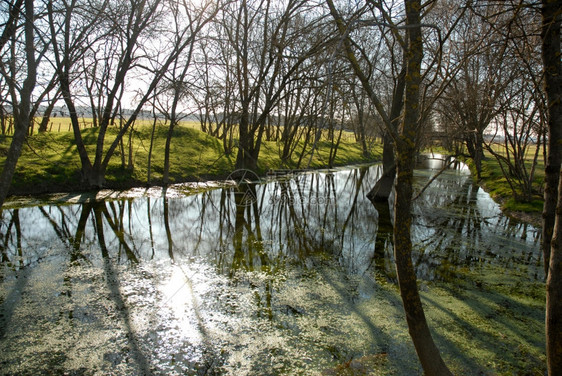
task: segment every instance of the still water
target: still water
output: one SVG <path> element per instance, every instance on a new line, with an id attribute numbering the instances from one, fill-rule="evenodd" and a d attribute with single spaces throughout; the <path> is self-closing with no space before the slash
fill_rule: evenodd
<path id="1" fill-rule="evenodd" d="M 0 374 L 155 374 L 159 375 L 190 374 L 266 375 L 289 374 L 382 374 L 413 375 L 422 373 L 409 339 L 396 283 L 392 251 L 392 218 L 387 205 L 375 207 L 364 197 L 380 175 L 380 166 L 364 166 L 325 171 L 289 173 L 252 184 L 180 185 L 166 189 L 136 189 L 124 192 L 100 192 L 96 200 L 87 195 L 17 208 L 3 208 L 0 219 L 2 262 L 0 266 Z M 513 297 L 528 293 L 508 290 L 501 286 L 541 286 L 543 279 L 538 230 L 505 217 L 490 197 L 473 183 L 468 170 L 462 167 L 445 171 L 415 200 L 413 233 L 414 262 L 431 326 L 436 328 L 436 340 L 455 369 L 467 374 L 536 369 L 542 361 L 541 316 L 544 308 Z M 516 365 L 517 359 L 503 354 L 513 343 L 525 343 L 524 354 L 532 364 Z M 437 170 L 428 165 L 416 171 L 416 188 L 420 192 Z M 516 307 L 523 312 L 507 315 L 528 328 L 529 333 L 501 317 L 498 310 Z M 507 328 L 514 334 L 502 346 L 494 343 Z M 488 352 L 466 355 L 465 348 L 483 347 Z"/>

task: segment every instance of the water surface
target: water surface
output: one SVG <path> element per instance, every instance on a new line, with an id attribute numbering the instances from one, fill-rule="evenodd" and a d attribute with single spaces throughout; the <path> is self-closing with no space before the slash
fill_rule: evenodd
<path id="1" fill-rule="evenodd" d="M 423 374 L 410 342 L 397 289 L 392 254 L 392 220 L 388 205 L 374 207 L 365 197 L 381 172 L 379 166 L 290 174 L 252 184 L 193 187 L 105 192 L 105 199 L 82 199 L 1 210 L 0 328 L 0 374 L 230 374 L 234 375 L 321 374 Z M 448 362 L 460 373 L 532 372 L 543 367 L 543 277 L 539 246 L 539 232 L 531 226 L 515 222 L 502 215 L 494 201 L 473 183 L 467 168 L 448 169 L 415 199 L 413 237 L 415 248 L 413 258 L 430 324 Z M 416 188 L 419 192 L 436 171 L 434 164 L 416 172 Z M 513 348 L 520 352 L 506 355 Z"/>

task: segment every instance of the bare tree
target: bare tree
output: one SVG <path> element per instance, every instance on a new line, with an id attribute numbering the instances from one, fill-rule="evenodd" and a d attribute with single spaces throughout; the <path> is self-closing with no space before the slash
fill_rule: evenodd
<path id="1" fill-rule="evenodd" d="M 410 333 L 424 371 L 428 375 L 452 375 L 442 359 L 429 330 L 417 288 L 416 275 L 412 265 L 411 252 L 412 247 L 410 230 L 412 193 L 413 173 L 417 151 L 415 147 L 416 143 L 416 135 L 420 118 L 420 100 L 421 66 L 423 54 L 421 19 L 421 0 L 405 0 L 406 24 L 409 28 L 407 32 L 408 37 L 406 83 L 404 101 L 404 119 L 401 125 L 401 131 L 396 141 L 397 171 L 396 176 L 394 218 L 395 222 L 394 239 L 397 274 L 403 303 Z"/>
<path id="2" fill-rule="evenodd" d="M 353 128 L 356 140 L 361 146 L 363 157 L 368 158 L 371 153 L 368 140 L 370 135 L 374 135 L 376 131 L 375 119 L 371 111 L 368 98 L 364 90 L 363 91 L 360 83 L 353 82 L 350 86 L 350 90 L 352 94 L 353 102 L 354 107 L 352 111 Z"/>
<path id="3" fill-rule="evenodd" d="M 480 177 L 484 155 L 484 133 L 493 120 L 502 111 L 504 103 L 502 99 L 509 84 L 514 78 L 515 71 L 509 65 L 512 60 L 507 58 L 508 52 L 508 40 L 494 32 L 497 24 L 501 23 L 505 25 L 508 15 L 500 10 L 501 6 L 490 6 L 472 12 L 468 12 L 456 28 L 449 42 L 449 58 L 458 62 L 458 71 L 452 79 L 440 99 L 439 113 L 442 127 L 452 130 L 454 138 L 461 141 L 467 148 L 469 157 L 474 161 L 478 179 Z"/>
<path id="4" fill-rule="evenodd" d="M 199 40 L 195 53 L 195 66 L 197 78 L 194 90 L 189 92 L 197 109 L 202 131 L 222 140 L 224 153 L 230 156 L 233 152 L 235 128 L 238 116 L 237 106 L 239 102 L 236 92 L 236 82 L 234 78 L 234 68 L 233 68 L 235 52 L 229 47 L 228 38 L 219 20 L 215 20 L 215 22 L 211 22 L 206 29 L 207 35 Z"/>
<path id="5" fill-rule="evenodd" d="M 8 89 L 11 100 L 11 105 L 14 121 L 14 132 L 8 153 L 0 175 L 0 208 L 8 193 L 18 160 L 21 154 L 23 144 L 31 121 L 30 115 L 32 102 L 32 93 L 36 84 L 37 64 L 35 45 L 35 24 L 34 0 L 26 0 L 9 3 L 10 8 L 7 22 L 5 23 L 0 42 L 0 51 L 7 46 L 9 50 L 9 64 L 24 63 L 21 71 L 13 65 L 6 70 L 4 58 L 1 64 L 2 77 L 8 82 Z M 18 42 L 23 43 L 23 51 L 18 51 Z M 23 59 L 17 58 L 19 53 L 23 54 Z M 20 20 L 23 26 L 18 28 Z M 20 87 L 19 81 L 23 83 Z"/>
<path id="6" fill-rule="evenodd" d="M 395 175 L 395 152 L 394 148 L 395 136 L 402 117 L 406 69 L 405 52 L 407 42 L 403 31 L 394 26 L 388 27 L 393 24 L 394 12 L 399 11 L 396 4 L 383 2 L 366 2 L 365 6 L 352 10 L 348 16 L 350 21 L 345 25 L 342 16 L 339 28 L 346 52 L 346 57 L 351 64 L 353 70 L 381 121 L 381 132 L 383 136 L 383 174 L 371 191 L 368 196 L 372 201 L 386 201 L 391 193 Z M 374 46 L 357 42 L 357 34 L 362 28 L 374 27 L 379 33 Z M 373 39 L 364 36 L 364 32 L 361 41 Z"/>
<path id="7" fill-rule="evenodd" d="M 503 147 L 497 153 L 498 145 L 493 143 L 486 144 L 486 149 L 493 155 L 502 167 L 503 174 L 511 186 L 516 201 L 531 202 L 539 193 L 533 185 L 538 164 L 541 148 L 546 139 L 546 99 L 543 85 L 542 64 L 540 60 L 540 15 L 532 8 L 516 1 L 508 10 L 510 15 L 508 23 L 505 27 L 495 23 L 495 33 L 499 33 L 508 42 L 508 49 L 503 58 L 511 62 L 505 66 L 512 71 L 510 81 L 501 100 L 504 104 L 502 110 L 495 120 L 496 129 L 500 128 L 498 133 L 503 135 Z M 526 161 L 532 156 L 532 162 L 529 167 Z"/>
<path id="8" fill-rule="evenodd" d="M 257 163 L 264 133 L 271 114 L 281 98 L 285 88 L 293 78 L 296 71 L 303 65 L 306 60 L 325 44 L 324 39 L 303 43 L 303 39 L 308 38 L 308 31 L 319 27 L 320 23 L 314 20 L 306 25 L 306 29 L 291 27 L 292 21 L 311 8 L 307 1 L 293 0 L 280 4 L 269 1 L 245 1 L 234 3 L 224 11 L 220 24 L 227 38 L 227 47 L 235 54 L 227 54 L 234 60 L 227 66 L 232 70 L 229 75 L 236 85 L 235 89 L 237 104 L 231 107 L 237 115 L 239 136 L 236 163 L 237 168 L 257 169 Z"/>
<path id="9" fill-rule="evenodd" d="M 516 86 L 509 88 L 507 98 L 509 104 L 495 117 L 492 126 L 495 125 L 495 133 L 489 141 L 485 141 L 485 149 L 495 157 L 502 170 L 503 175 L 509 184 L 514 198 L 521 202 L 530 202 L 539 194 L 533 185 L 536 170 L 539 159 L 543 135 L 544 109 L 542 90 L 534 86 L 531 80 L 525 78 L 513 81 Z M 532 157 L 532 163 L 528 167 L 527 162 L 529 157 Z"/>
<path id="10" fill-rule="evenodd" d="M 276 108 L 277 120 L 276 139 L 279 144 L 279 154 L 282 164 L 286 166 L 299 168 L 305 156 L 309 151 L 308 149 L 313 131 L 321 121 L 321 110 L 327 94 L 325 89 L 326 75 L 325 53 L 320 52 L 313 55 L 300 67 L 295 71 L 291 80 L 282 91 L 281 98 Z M 304 32 L 320 33 L 322 29 L 316 30 L 306 30 L 305 21 L 302 17 L 292 21 L 291 27 L 296 29 L 296 33 L 300 29 L 305 28 Z M 295 153 L 299 154 L 296 164 L 292 162 Z M 321 39 L 321 35 L 314 35 L 313 39 Z"/>
<path id="11" fill-rule="evenodd" d="M 152 43 L 154 33 L 162 31 L 168 8 L 167 3 L 160 0 L 134 0 L 129 3 L 102 1 L 84 3 L 74 0 L 55 9 L 49 2 L 51 34 L 56 40 L 54 51 L 55 62 L 64 100 L 69 110 L 76 143 L 82 166 L 82 178 L 86 187 L 102 187 L 105 182 L 105 172 L 116 149 L 135 122 L 144 105 L 148 102 L 169 68 L 189 47 L 198 32 L 217 12 L 218 6 L 210 6 L 193 18 L 198 20 L 196 26 L 186 28 L 177 33 L 173 32 L 165 33 L 158 39 L 159 43 Z M 87 151 L 79 126 L 76 104 L 82 94 L 79 89 L 84 67 L 89 67 L 90 73 L 95 71 L 98 75 L 91 75 L 86 86 L 92 93 L 88 98 L 97 98 L 89 103 L 98 122 L 96 147 L 93 161 Z M 140 78 L 143 88 L 137 91 L 136 100 L 131 111 L 123 121 L 116 135 L 106 148 L 108 131 L 120 109 L 124 107 L 122 103 L 127 86 Z M 80 32 L 75 32 L 78 24 L 81 28 Z"/>
<path id="12" fill-rule="evenodd" d="M 411 259 L 412 246 L 410 233 L 413 173 L 417 151 L 417 138 L 421 129 L 420 88 L 422 80 L 423 39 L 421 17 L 421 1 L 413 0 L 404 0 L 406 38 L 401 41 L 405 58 L 406 74 L 404 78 L 404 113 L 398 129 L 392 127 L 392 122 L 384 110 L 377 94 L 356 59 L 346 27 L 332 0 L 327 0 L 331 12 L 344 39 L 343 44 L 353 68 L 364 88 L 369 94 L 371 100 L 385 121 L 389 133 L 393 135 L 396 151 L 396 172 L 394 215 L 394 248 L 398 281 L 410 334 L 425 374 L 430 375 L 451 375 L 442 359 L 429 330 L 417 288 L 416 276 Z M 398 30 L 395 24 L 385 22 L 389 27 Z"/>
<path id="13" fill-rule="evenodd" d="M 182 29 L 187 28 L 190 32 L 191 38 L 188 46 L 186 46 L 184 54 L 173 61 L 164 75 L 160 85 L 163 89 L 158 92 L 159 108 L 169 123 L 165 145 L 164 156 L 163 183 L 169 184 L 170 156 L 172 137 L 177 124 L 187 115 L 181 111 L 180 105 L 186 101 L 194 87 L 190 84 L 191 78 L 189 75 L 196 42 L 197 30 L 202 29 L 203 25 L 208 22 L 211 18 L 192 18 L 198 13 L 184 2 L 182 7 L 177 4 L 170 4 L 172 18 L 171 22 L 174 26 L 173 34 L 182 35 Z"/>

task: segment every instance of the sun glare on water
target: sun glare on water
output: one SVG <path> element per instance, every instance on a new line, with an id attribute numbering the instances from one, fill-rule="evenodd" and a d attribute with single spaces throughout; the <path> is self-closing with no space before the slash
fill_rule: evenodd
<path id="1" fill-rule="evenodd" d="M 198 302 L 193 290 L 192 281 L 189 275 L 189 270 L 184 267 L 177 265 L 173 265 L 169 279 L 161 288 L 165 300 L 165 304 L 169 307 L 176 321 L 179 330 L 183 338 L 194 344 L 203 342 L 202 330 L 204 329 L 198 313 Z"/>

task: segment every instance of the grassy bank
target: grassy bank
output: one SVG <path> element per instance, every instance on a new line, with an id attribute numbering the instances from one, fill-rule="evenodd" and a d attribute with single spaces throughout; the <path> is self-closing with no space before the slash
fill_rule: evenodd
<path id="1" fill-rule="evenodd" d="M 51 132 L 37 133 L 29 137 L 25 145 L 12 184 L 11 195 L 21 195 L 76 191 L 81 191 L 80 160 L 74 145 L 74 137 L 64 119 L 56 119 L 63 125 L 53 127 Z M 171 183 L 220 179 L 226 178 L 234 169 L 237 148 L 230 155 L 225 154 L 220 140 L 200 131 L 196 122 L 183 122 L 174 132 L 171 147 L 169 178 Z M 152 157 L 150 182 L 148 175 L 148 160 L 152 127 L 147 121 L 140 121 L 131 134 L 132 150 L 131 166 L 129 157 L 128 136 L 124 138 L 124 149 L 118 148 L 112 158 L 107 170 L 106 183 L 109 188 L 122 189 L 131 187 L 162 184 L 164 161 L 164 150 L 168 127 L 156 126 Z M 490 155 L 482 163 L 481 179 L 478 183 L 499 203 L 506 214 L 539 225 L 543 204 L 541 195 L 544 176 L 544 164 L 540 161 L 533 184 L 537 194 L 531 202 L 522 202 L 516 199 L 495 158 Z M 279 158 L 281 145 L 274 141 L 263 141 L 258 165 L 259 173 L 264 174 L 270 169 L 280 169 L 295 168 L 299 157 L 303 150 L 303 143 L 298 145 L 291 161 L 284 165 Z M 351 133 L 344 132 L 334 164 L 342 165 L 379 160 L 382 149 L 379 145 L 373 151 L 372 156 L 368 161 L 363 157 L 361 149 Z M 332 143 L 322 139 L 311 161 L 310 168 L 327 167 Z M 86 127 L 82 131 L 90 156 L 93 160 L 98 129 L 90 127 L 85 120 Z M 0 137 L 0 164 L 4 160 L 11 141 L 11 136 Z M 301 168 L 308 165 L 310 145 L 304 152 Z M 117 128 L 109 128 L 107 139 L 111 140 L 117 133 Z M 474 176 L 476 176 L 472 162 L 468 160 Z"/>
<path id="2" fill-rule="evenodd" d="M 80 190 L 80 160 L 74 144 L 73 134 L 64 126 L 61 131 L 57 131 L 35 134 L 29 137 L 20 158 L 12 184 L 11 194 L 15 195 L 73 191 Z M 225 154 L 220 140 L 198 130 L 190 123 L 185 123 L 175 129 L 171 145 L 169 177 L 171 183 L 225 178 L 234 168 L 237 148 L 229 155 Z M 148 162 L 151 134 L 151 127 L 147 124 L 140 124 L 131 134 L 132 152 L 129 159 L 128 135 L 124 140 L 124 149 L 118 148 L 112 158 L 107 170 L 106 183 L 108 188 L 126 188 L 151 184 L 162 184 L 165 142 L 168 128 L 164 126 L 156 126 L 151 165 L 151 178 L 149 183 L 148 176 Z M 293 160 L 286 165 L 282 164 L 279 156 L 281 147 L 274 141 L 263 141 L 258 166 L 261 174 L 271 169 L 294 168 L 303 148 L 302 144 L 297 147 Z M 345 134 L 338 149 L 334 165 L 343 165 L 368 161 L 362 155 L 360 145 L 354 141 L 353 134 Z M 331 142 L 321 140 L 309 168 L 326 167 L 330 152 Z M 93 161 L 97 136 L 97 128 L 85 128 L 82 132 L 90 157 Z M 12 138 L 7 136 L 0 138 L 0 164 L 4 160 Z M 109 128 L 107 139 L 111 140 L 117 133 L 117 128 Z M 303 158 L 303 168 L 308 164 L 310 147 L 308 147 Z M 379 160 L 380 150 L 376 147 L 370 160 Z M 111 142 L 106 142 L 107 149 Z"/>
<path id="3" fill-rule="evenodd" d="M 489 193 L 494 200 L 500 204 L 502 210 L 505 214 L 517 219 L 530 223 L 536 226 L 541 226 L 541 214 L 543 209 L 544 201 L 542 196 L 544 179 L 544 164 L 541 159 L 536 167 L 535 176 L 532 183 L 534 193 L 533 198 L 530 202 L 520 200 L 515 196 L 521 196 L 520 194 L 514 195 L 513 191 L 509 183 L 505 177 L 497 160 L 492 155 L 487 155 L 482 164 L 481 178 L 478 184 Z M 475 181 L 477 178 L 476 170 L 473 161 L 469 159 L 465 161 L 469 166 Z M 532 160 L 530 158 L 527 163 L 528 170 L 530 169 Z"/>

